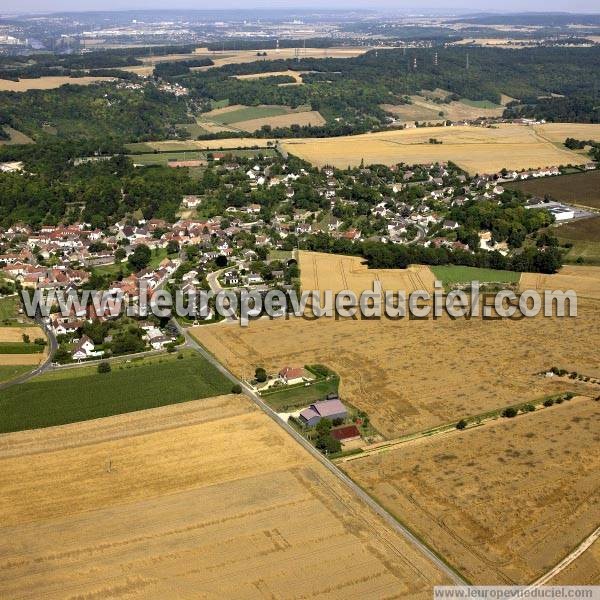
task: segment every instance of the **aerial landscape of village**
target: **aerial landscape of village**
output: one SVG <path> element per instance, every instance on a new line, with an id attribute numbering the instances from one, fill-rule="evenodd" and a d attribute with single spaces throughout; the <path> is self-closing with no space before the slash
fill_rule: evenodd
<path id="1" fill-rule="evenodd" d="M 284 2 L 174 4 L 11 0 L 0 8 L 0 599 L 219 599 L 600 598 L 600 12 L 593 1 L 508 4 L 401 6 L 398 2 L 295 5 Z"/>

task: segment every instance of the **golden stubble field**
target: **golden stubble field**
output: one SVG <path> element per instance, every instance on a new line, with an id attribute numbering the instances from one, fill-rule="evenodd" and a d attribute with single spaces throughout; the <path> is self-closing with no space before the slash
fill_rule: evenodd
<path id="1" fill-rule="evenodd" d="M 472 174 L 496 172 L 504 168 L 517 170 L 565 164 L 579 164 L 587 162 L 587 158 L 561 147 L 545 136 L 552 135 L 560 137 L 558 131 L 543 129 L 541 135 L 533 127 L 508 124 L 489 128 L 464 126 L 448 127 L 431 127 L 396 130 L 343 137 L 285 140 L 282 145 L 285 150 L 317 166 L 331 165 L 337 167 L 358 166 L 363 160 L 365 164 L 381 163 L 391 165 L 401 162 L 410 164 L 452 161 Z M 430 144 L 431 137 L 437 139 L 442 144 Z"/>
<path id="2" fill-rule="evenodd" d="M 243 396 L 225 396 L 77 424 L 0 436 L 0 593 L 1 597 L 81 599 L 86 598 L 302 598 L 431 597 L 431 587 L 444 579 L 437 571 L 356 499 L 343 485 Z"/>
<path id="3" fill-rule="evenodd" d="M 250 132 L 260 130 L 264 125 L 268 125 L 273 128 L 289 127 L 293 125 L 306 126 L 319 126 L 325 124 L 325 120 L 318 111 L 304 111 L 300 112 L 291 112 L 287 114 L 236 122 L 234 126 L 239 129 Z"/>
<path id="4" fill-rule="evenodd" d="M 549 275 L 534 273 L 523 273 L 520 278 L 519 287 L 520 291 L 529 290 L 535 290 L 539 291 L 550 290 L 575 290 L 579 298 L 592 298 L 600 301 L 600 267 L 590 266 L 572 266 L 566 265 L 561 269 L 559 273 Z"/>
<path id="5" fill-rule="evenodd" d="M 301 285 L 303 290 L 331 290 L 335 293 L 345 290 L 350 290 L 359 295 L 365 290 L 373 289 L 373 285 L 376 281 L 383 290 L 405 290 L 409 292 L 416 290 L 423 290 L 432 291 L 434 287 L 435 277 L 432 271 L 426 266 L 417 265 L 411 266 L 405 270 L 395 269 L 369 269 L 361 257 L 339 255 L 324 253 L 299 251 L 299 264 L 301 272 Z"/>
<path id="6" fill-rule="evenodd" d="M 109 77 L 84 77 L 74 78 L 62 76 L 46 76 L 44 77 L 29 79 L 21 79 L 17 81 L 6 80 L 0 79 L 0 91 L 23 92 L 30 90 L 41 90 L 54 89 L 66 84 L 87 86 L 93 84 L 108 81 L 113 81 L 116 79 Z"/>
<path id="7" fill-rule="evenodd" d="M 580 297 L 577 318 L 547 318 L 542 316 L 517 320 L 451 319 L 447 316 L 422 320 L 358 320 L 326 318 L 311 320 L 300 318 L 255 321 L 245 328 L 233 323 L 197 327 L 191 331 L 199 341 L 234 373 L 247 380 L 258 366 L 277 373 L 284 366 L 324 363 L 341 375 L 340 391 L 343 398 L 368 413 L 375 427 L 386 437 L 392 438 L 520 402 L 539 399 L 546 395 L 571 389 L 571 382 L 554 380 L 538 375 L 554 365 L 591 376 L 600 376 L 597 349 L 600 345 L 600 300 Z M 302 255 L 301 260 L 303 289 L 368 289 L 372 282 L 354 259 L 332 255 Z M 412 290 L 409 271 L 397 271 L 396 289 Z M 355 265 L 360 282 L 352 279 L 352 268 L 339 268 L 348 262 Z M 315 267 L 312 259 L 316 260 L 317 277 L 313 272 Z"/>
<path id="8" fill-rule="evenodd" d="M 578 558 L 549 582 L 550 585 L 600 585 L 600 540 L 598 540 Z"/>
<path id="9" fill-rule="evenodd" d="M 424 439 L 404 444 L 396 450 L 343 463 L 344 470 L 389 510 L 415 531 L 472 581 L 487 584 L 530 583 L 554 567 L 597 527 L 600 519 L 600 403 L 589 398 L 580 397 L 571 401 L 509 420 L 504 419 L 436 439 Z M 598 561 L 584 554 L 570 568 L 577 569 L 580 561 L 596 571 L 569 575 L 566 571 L 561 581 L 582 584 L 599 580 Z"/>
<path id="10" fill-rule="evenodd" d="M 36 338 L 45 338 L 45 335 L 39 327 L 0 327 L 0 342 L 23 342 L 23 334 L 29 335 L 32 344 Z M 6 366 L 29 365 L 35 366 L 42 362 L 47 357 L 47 351 L 41 353 L 21 354 L 4 354 L 0 353 L 0 366 Z"/>
<path id="11" fill-rule="evenodd" d="M 220 67 L 231 64 L 242 64 L 268 60 L 291 59 L 299 57 L 304 58 L 352 58 L 366 53 L 371 48 L 365 47 L 335 47 L 331 48 L 304 48 L 296 50 L 295 48 L 282 48 L 277 51 L 273 49 L 261 50 L 237 50 L 211 51 L 206 48 L 196 48 L 193 54 L 176 54 L 145 57 L 139 57 L 144 64 L 124 67 L 120 69 L 143 76 L 151 75 L 155 65 L 159 63 L 191 60 L 206 57 L 214 61 L 213 65 L 201 67 L 192 67 L 191 71 L 203 71 Z M 261 55 L 266 52 L 266 56 Z"/>

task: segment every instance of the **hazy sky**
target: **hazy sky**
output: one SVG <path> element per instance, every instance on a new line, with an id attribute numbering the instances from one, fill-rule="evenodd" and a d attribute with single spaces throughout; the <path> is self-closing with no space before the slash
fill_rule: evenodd
<path id="1" fill-rule="evenodd" d="M 218 3 L 199 0 L 63 0 L 1 0 L 0 13 L 10 13 L 103 10 L 152 9 L 183 8 L 216 10 L 221 9 L 284 8 L 335 9 L 358 8 L 367 9 L 400 10 L 408 7 L 411 11 L 442 9 L 446 11 L 466 10 L 517 11 L 567 11 L 600 12 L 598 0 L 527 0 L 504 0 L 500 4 L 495 0 L 427 0 L 419 2 L 414 0 L 406 2 L 394 0 L 363 1 L 357 0 L 331 0 L 327 2 L 319 0 L 222 0 Z"/>

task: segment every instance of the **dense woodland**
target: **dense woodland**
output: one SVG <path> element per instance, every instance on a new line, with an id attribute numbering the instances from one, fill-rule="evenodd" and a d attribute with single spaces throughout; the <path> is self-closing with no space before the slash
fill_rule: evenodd
<path id="1" fill-rule="evenodd" d="M 265 104 L 310 105 L 313 110 L 320 110 L 327 120 L 329 127 L 335 129 L 333 118 L 339 118 L 362 129 L 371 127 L 386 116 L 379 106 L 383 103 L 403 103 L 406 96 L 428 89 L 443 88 L 458 97 L 500 103 L 503 94 L 519 100 L 507 109 L 506 116 L 534 116 L 552 121 L 600 122 L 600 46 L 580 48 L 543 47 L 514 50 L 487 48 L 446 48 L 375 50 L 359 57 L 347 59 L 323 58 L 305 58 L 298 60 L 267 60 L 250 64 L 230 65 L 217 69 L 189 74 L 178 79 L 197 96 L 249 105 Z M 314 71 L 303 76 L 306 85 L 281 87 L 278 80 L 239 80 L 230 76 L 258 72 L 275 72 L 287 69 Z M 566 96 L 549 98 L 550 94 Z M 433 64 L 436 53 L 438 64 Z"/>
<path id="2" fill-rule="evenodd" d="M 50 90 L 32 90 L 24 93 L 10 92 L 0 93 L 0 124 L 8 124 L 35 139 L 45 133 L 56 134 L 60 137 L 71 139 L 82 138 L 86 139 L 112 137 L 127 141 L 141 141 L 176 136 L 175 124 L 190 122 L 186 101 L 171 94 L 161 92 L 154 86 L 150 85 L 141 90 L 117 89 L 112 82 L 90 86 L 65 86 Z"/>
<path id="3" fill-rule="evenodd" d="M 111 158 L 111 153 L 124 150 L 115 142 L 64 142 L 60 140 L 47 139 L 35 146 L 5 147 L 0 150 L 0 160 L 23 160 L 29 173 L 0 173 L 0 226 L 6 226 L 19 221 L 35 226 L 84 220 L 96 227 L 103 228 L 125 216 L 137 213 L 139 217 L 151 218 L 155 217 L 173 221 L 183 195 L 202 192 L 202 185 L 189 177 L 187 171 L 158 167 L 136 170 L 132 162 L 120 153 Z M 75 159 L 86 154 L 87 150 L 93 159 L 81 163 Z M 94 157 L 99 152 L 106 153 Z"/>

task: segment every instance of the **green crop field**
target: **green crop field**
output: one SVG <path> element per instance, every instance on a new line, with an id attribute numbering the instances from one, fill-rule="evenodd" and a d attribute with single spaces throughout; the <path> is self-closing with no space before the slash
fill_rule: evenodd
<path id="1" fill-rule="evenodd" d="M 546 195 L 555 200 L 572 203 L 593 208 L 600 209 L 600 170 L 593 170 L 587 172 L 535 179 L 511 183 L 505 186 L 511 189 L 517 189 L 530 194 L 542 197 Z"/>
<path id="2" fill-rule="evenodd" d="M 189 124 L 179 124 L 175 126 L 178 128 L 183 129 L 189 132 L 189 133 L 194 139 L 207 134 L 209 132 L 205 129 L 198 123 L 193 123 Z"/>
<path id="3" fill-rule="evenodd" d="M 18 376 L 34 369 L 36 365 L 0 365 L 0 382 L 6 382 L 18 377 Z"/>
<path id="4" fill-rule="evenodd" d="M 185 353 L 181 360 L 174 355 L 112 363 L 111 373 L 99 374 L 93 366 L 63 370 L 38 377 L 28 382 L 10 387 L 2 391 L 0 402 L 0 433 L 64 424 L 108 416 L 229 393 L 232 384 L 212 365 L 195 353 Z"/>
<path id="5" fill-rule="evenodd" d="M 466 284 L 472 281 L 478 281 L 481 283 L 517 283 L 520 277 L 520 273 L 511 271 L 497 270 L 473 267 L 454 265 L 445 265 L 443 266 L 433 266 L 431 268 L 436 278 L 443 282 L 444 286 L 450 286 L 456 284 Z"/>
<path id="6" fill-rule="evenodd" d="M 14 319 L 17 313 L 17 305 L 18 301 L 16 296 L 8 296 L 0 299 L 0 324 L 7 325 L 8 323 L 7 321 Z"/>
<path id="7" fill-rule="evenodd" d="M 234 124 L 240 122 L 253 119 L 265 118 L 287 114 L 291 111 L 287 107 L 279 106 L 256 106 L 254 107 L 249 107 L 241 108 L 237 110 L 223 113 L 219 115 L 212 116 L 211 120 L 224 125 Z"/>
<path id="8" fill-rule="evenodd" d="M 0 354 L 28 354 L 41 353 L 43 350 L 43 346 L 32 343 L 16 342 L 0 342 Z"/>

